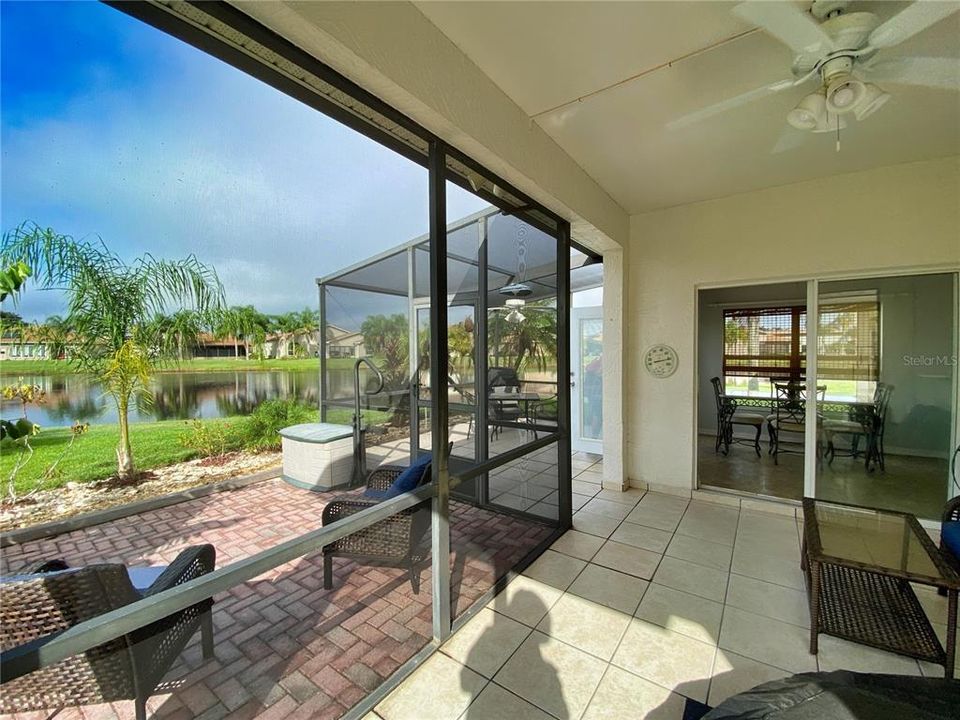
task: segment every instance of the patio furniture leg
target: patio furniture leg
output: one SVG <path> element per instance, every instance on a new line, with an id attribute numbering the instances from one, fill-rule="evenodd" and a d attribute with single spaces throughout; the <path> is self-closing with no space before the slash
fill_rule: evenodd
<path id="1" fill-rule="evenodd" d="M 754 448 L 758 458 L 762 457 L 761 456 L 760 440 L 761 430 L 761 424 L 757 424 L 756 429 L 756 433 L 754 443 Z"/>
<path id="2" fill-rule="evenodd" d="M 816 655 L 818 651 L 819 617 L 820 593 L 820 564 L 816 562 L 811 562 L 805 558 L 808 564 L 808 568 L 810 579 L 809 583 L 810 631 L 810 653 Z"/>
<path id="3" fill-rule="evenodd" d="M 332 589 L 332 575 L 333 577 L 332 567 L 333 555 L 323 554 L 323 586 L 326 591 Z"/>
<path id="4" fill-rule="evenodd" d="M 948 608 L 946 649 L 945 677 L 949 679 L 953 679 L 955 669 L 954 665 L 955 661 L 956 647 L 957 612 L 958 596 L 958 590 L 950 590 L 948 598 Z"/>
<path id="5" fill-rule="evenodd" d="M 147 720 L 146 705 L 146 698 L 139 697 L 135 699 L 135 716 L 136 720 Z"/>
<path id="6" fill-rule="evenodd" d="M 409 570 L 411 586 L 415 595 L 418 595 L 420 591 L 420 584 L 421 568 L 418 563 L 411 561 L 410 570 Z"/>
<path id="7" fill-rule="evenodd" d="M 214 656 L 214 628 L 212 618 L 212 609 L 208 609 L 201 615 L 200 619 L 202 654 L 204 659 L 212 659 Z"/>

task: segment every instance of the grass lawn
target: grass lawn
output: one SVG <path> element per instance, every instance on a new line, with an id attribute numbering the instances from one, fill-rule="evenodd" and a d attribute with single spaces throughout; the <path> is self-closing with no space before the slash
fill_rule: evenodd
<path id="1" fill-rule="evenodd" d="M 188 360 L 178 364 L 170 364 L 160 368 L 160 372 L 190 371 L 194 372 L 278 370 L 299 371 L 319 371 L 319 362 L 318 358 L 249 360 L 242 358 L 206 358 Z M 0 364 L 0 372 L 6 379 L 20 375 L 69 374 L 76 371 L 68 361 L 43 359 L 14 359 L 6 358 Z M 353 367 L 353 358 L 332 358 L 327 360 L 327 368 L 332 369 L 348 369 Z"/>
<path id="2" fill-rule="evenodd" d="M 327 408 L 327 423 L 337 424 L 352 425 L 353 410 L 348 408 Z M 389 422 L 393 417 L 393 412 L 368 409 L 362 409 L 362 415 L 367 426 L 375 425 Z"/>
<path id="3" fill-rule="evenodd" d="M 86 482 L 110 477 L 116 473 L 115 449 L 119 438 L 118 425 L 92 425 L 88 432 L 78 438 L 58 466 L 56 476 L 44 479 L 43 474 L 56 460 L 70 441 L 71 433 L 70 428 L 56 428 L 44 429 L 30 441 L 35 453 L 18 474 L 16 482 L 17 492 L 24 493 L 36 488 L 49 489 L 60 487 L 71 481 Z M 140 470 L 147 470 L 191 459 L 199 455 L 196 451 L 183 447 L 178 437 L 189 428 L 183 420 L 131 424 L 131 440 L 135 465 Z M 19 446 L 6 439 L 0 446 L 0 474 L 4 487 L 18 457 Z M 240 417 L 221 420 L 210 420 L 205 422 L 230 426 L 236 424 Z"/>
<path id="4" fill-rule="evenodd" d="M 34 453 L 18 473 L 15 485 L 19 495 L 37 488 L 47 490 L 64 486 L 68 482 L 88 482 L 108 478 L 116 474 L 115 450 L 119 437 L 119 429 L 117 424 L 91 425 L 89 431 L 78 437 L 58 465 L 52 478 L 43 476 L 67 447 L 72 434 L 69 428 L 45 428 L 30 440 Z M 131 424 L 131 441 L 135 465 L 138 470 L 150 470 L 199 457 L 201 453 L 180 444 L 180 435 L 191 434 L 192 421 L 170 420 Z M 3 491 L 20 453 L 20 445 L 6 439 L 0 445 L 0 483 Z M 238 417 L 200 421 L 206 426 L 225 428 L 228 443 L 227 450 L 241 445 L 240 423 L 246 418 Z M 328 412 L 328 422 L 348 425 L 352 424 L 352 411 L 347 408 L 330 408 Z M 393 416 L 389 411 L 363 410 L 366 426 L 389 422 Z"/>

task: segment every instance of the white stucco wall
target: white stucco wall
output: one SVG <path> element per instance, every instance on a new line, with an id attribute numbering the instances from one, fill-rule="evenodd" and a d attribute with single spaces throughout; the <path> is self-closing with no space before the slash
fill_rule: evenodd
<path id="1" fill-rule="evenodd" d="M 900 165 L 775 188 L 633 216 L 628 265 L 626 404 L 627 408 L 627 474 L 632 482 L 665 485 L 684 490 L 693 489 L 696 412 L 696 293 L 697 285 L 830 277 L 876 270 L 960 267 L 960 157 Z M 652 344 L 666 342 L 679 351 L 679 370 L 668 380 L 655 380 L 642 369 L 642 352 Z"/>

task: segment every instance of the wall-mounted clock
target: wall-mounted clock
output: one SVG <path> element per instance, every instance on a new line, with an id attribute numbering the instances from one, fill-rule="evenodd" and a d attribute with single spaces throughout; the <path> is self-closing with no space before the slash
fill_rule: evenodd
<path id="1" fill-rule="evenodd" d="M 676 351 L 668 345 L 664 344 L 656 344 L 648 349 L 644 356 L 644 367 L 651 375 L 657 378 L 667 378 L 674 374 L 678 365 L 678 356 Z"/>

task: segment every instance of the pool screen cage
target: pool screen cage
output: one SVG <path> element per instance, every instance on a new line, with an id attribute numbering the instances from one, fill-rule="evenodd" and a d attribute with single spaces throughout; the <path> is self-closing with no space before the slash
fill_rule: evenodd
<path id="1" fill-rule="evenodd" d="M 446 262 L 447 286 L 448 361 L 447 392 L 451 474 L 480 467 L 506 452 L 513 453 L 558 433 L 558 348 L 567 346 L 558 338 L 558 238 L 526 219 L 493 207 L 448 224 Z M 320 358 L 320 405 L 322 421 L 354 425 L 357 405 L 361 411 L 361 441 L 365 448 L 404 448 L 412 459 L 431 448 L 430 417 L 433 407 L 430 377 L 430 235 L 423 235 L 318 280 L 321 327 Z M 545 502 L 557 491 L 556 476 L 539 490 L 496 481 L 497 474 L 510 474 L 510 467 L 490 474 L 482 472 L 451 487 L 455 496 L 478 503 L 497 505 L 557 522 L 559 502 Z M 574 285 L 596 286 L 594 259 L 574 249 L 569 253 Z M 556 442 L 551 457 L 549 451 L 524 462 L 543 462 L 543 472 L 557 472 Z"/>

